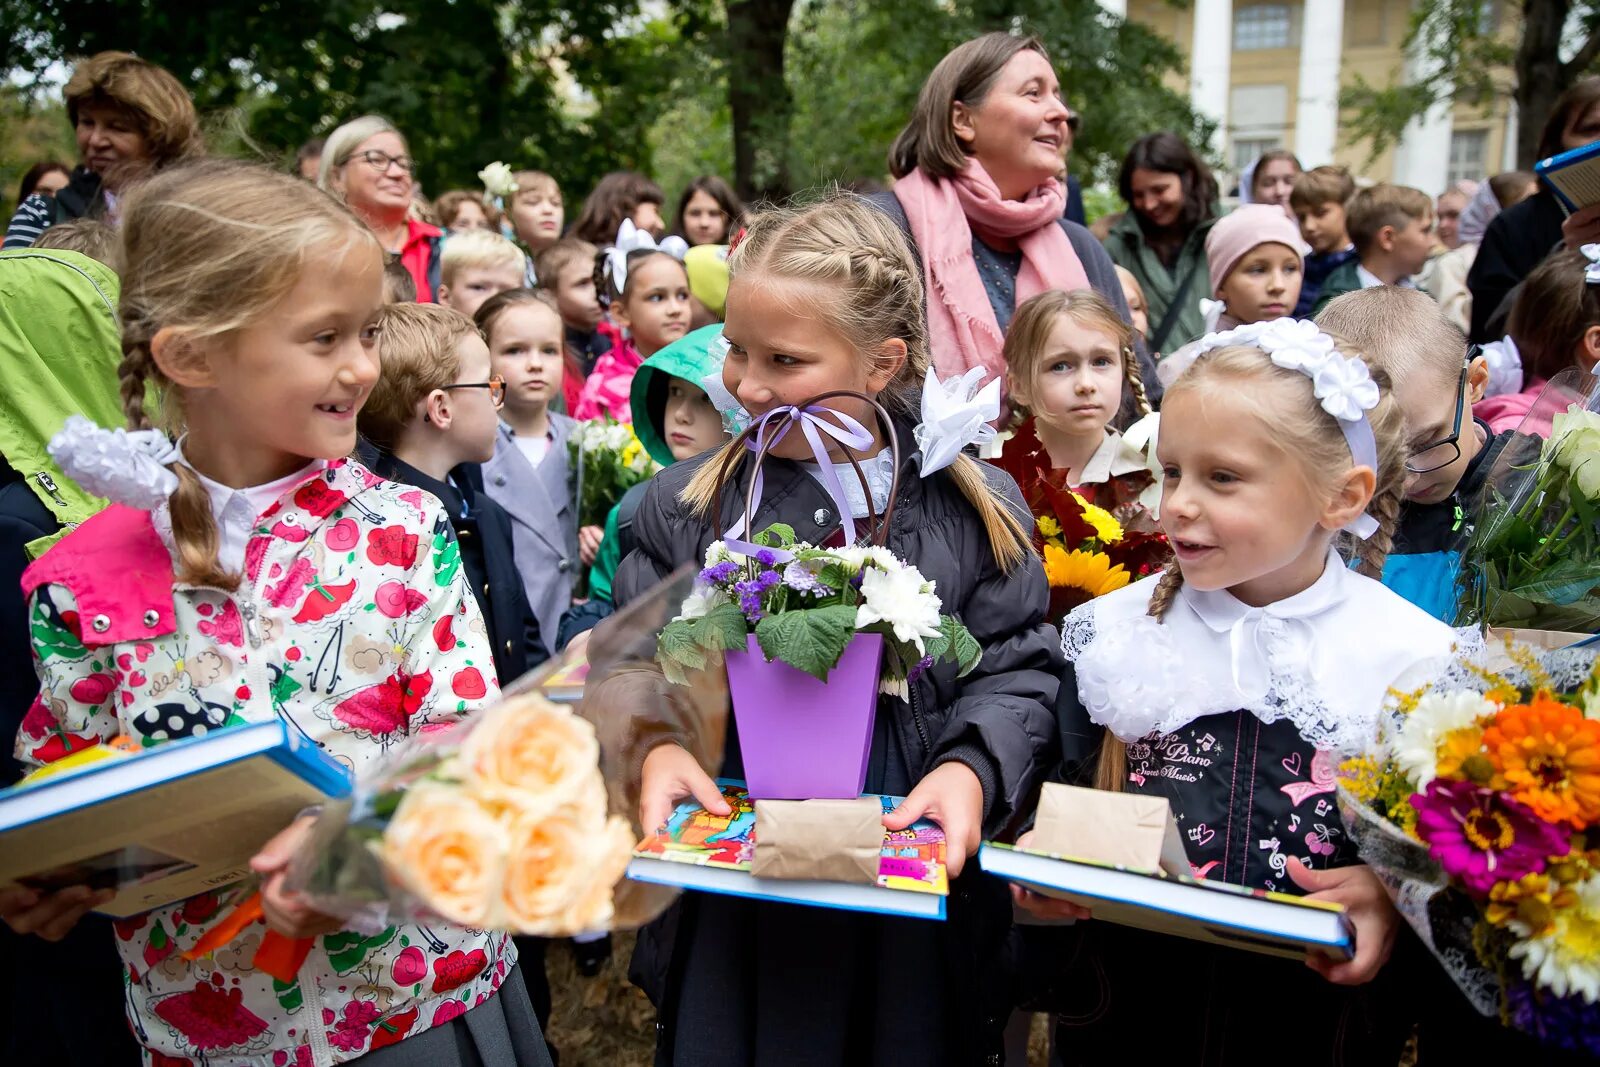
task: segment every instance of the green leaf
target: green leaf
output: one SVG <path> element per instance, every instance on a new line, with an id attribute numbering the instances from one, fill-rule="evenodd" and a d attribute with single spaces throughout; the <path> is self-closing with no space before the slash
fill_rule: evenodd
<path id="1" fill-rule="evenodd" d="M 658 644 L 658 656 L 664 656 L 676 661 L 689 669 L 698 670 L 705 666 L 705 651 L 696 639 L 695 624 L 698 620 L 684 620 L 671 622 L 663 628 Z"/>
<path id="2" fill-rule="evenodd" d="M 294 982 L 285 983 L 273 978 L 272 985 L 276 999 L 286 1014 L 292 1014 L 300 1009 L 303 1005 L 303 995 L 297 978 Z"/>
<path id="3" fill-rule="evenodd" d="M 978 664 L 982 654 L 981 647 L 965 626 L 954 616 L 942 615 L 940 621 L 940 635 L 936 638 L 924 640 L 929 654 L 937 660 L 953 660 L 958 666 L 958 676 L 965 676 Z M 935 646 L 939 649 L 936 653 Z"/>
<path id="4" fill-rule="evenodd" d="M 715 651 L 742 650 L 746 647 L 749 630 L 749 625 L 743 613 L 736 604 L 725 602 L 694 622 L 693 636 L 702 648 Z"/>
<path id="5" fill-rule="evenodd" d="M 766 547 L 787 548 L 795 544 L 796 536 L 793 527 L 782 523 L 773 523 L 755 535 L 752 539 L 752 543 Z"/>
<path id="6" fill-rule="evenodd" d="M 340 931 L 323 936 L 323 947 L 336 974 L 347 974 L 360 966 L 371 951 L 382 947 L 394 939 L 398 928 L 392 925 L 371 938 L 364 938 L 358 932 Z"/>
<path id="7" fill-rule="evenodd" d="M 1536 580 L 1522 584 L 1510 592 L 1535 603 L 1558 605 L 1568 605 L 1582 598 L 1600 583 L 1600 574 L 1592 563 L 1578 559 L 1563 559 L 1538 573 Z"/>
<path id="8" fill-rule="evenodd" d="M 756 625 L 756 636 L 768 660 L 780 660 L 823 681 L 837 664 L 846 646 L 855 634 L 856 608 L 841 605 L 829 607 L 795 610 L 765 617 Z"/>

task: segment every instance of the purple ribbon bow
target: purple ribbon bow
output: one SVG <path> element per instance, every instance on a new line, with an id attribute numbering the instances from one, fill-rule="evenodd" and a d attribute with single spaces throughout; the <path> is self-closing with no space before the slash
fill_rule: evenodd
<path id="1" fill-rule="evenodd" d="M 791 428 L 798 423 L 808 442 L 819 468 L 820 480 L 839 512 L 847 546 L 856 542 L 856 532 L 850 506 L 829 455 L 823 435 L 830 437 L 848 449 L 859 451 L 871 445 L 873 438 L 871 432 L 853 417 L 822 405 L 812 405 L 803 409 L 797 406 L 780 407 L 766 413 L 758 422 L 756 432 L 746 439 L 746 448 L 759 455 L 780 443 Z M 723 534 L 726 546 L 732 551 L 753 557 L 763 551 L 773 553 L 775 563 L 783 563 L 793 558 L 792 553 L 756 545 L 739 538 L 751 536 L 752 531 L 746 529 L 746 516 L 742 517 Z M 759 466 L 754 475 L 753 491 L 747 510 L 750 522 L 758 512 L 763 493 L 764 475 Z M 837 420 L 838 425 L 823 418 L 823 413 Z"/>

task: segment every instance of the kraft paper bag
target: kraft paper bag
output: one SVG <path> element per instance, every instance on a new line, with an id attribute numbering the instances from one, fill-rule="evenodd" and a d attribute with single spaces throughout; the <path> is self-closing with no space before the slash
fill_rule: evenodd
<path id="1" fill-rule="evenodd" d="M 795 880 L 815 880 L 869 884 L 876 884 L 885 832 L 882 822 L 883 810 L 880 800 L 870 797 L 851 800 L 819 799 L 800 801 L 756 800 L 755 847 L 751 873 L 756 877 Z"/>
<path id="2" fill-rule="evenodd" d="M 1172 874 L 1191 875 L 1191 869 L 1167 799 L 1128 793 L 1116 793 L 1052 783 L 1043 786 L 1030 850 L 1146 871 L 1162 870 Z"/>

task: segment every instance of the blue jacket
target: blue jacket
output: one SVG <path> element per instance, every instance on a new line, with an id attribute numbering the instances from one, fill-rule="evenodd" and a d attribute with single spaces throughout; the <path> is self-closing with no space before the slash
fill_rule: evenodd
<path id="1" fill-rule="evenodd" d="M 1482 420 L 1473 420 L 1487 436 L 1484 446 L 1471 461 L 1452 495 L 1435 504 L 1404 503 L 1393 545 L 1382 575 L 1383 583 L 1412 603 L 1445 622 L 1454 621 L 1459 599 L 1457 581 L 1461 560 L 1461 550 L 1467 538 L 1466 520 L 1476 508 L 1490 473 L 1506 445 L 1516 436 L 1513 430 L 1494 436 Z"/>

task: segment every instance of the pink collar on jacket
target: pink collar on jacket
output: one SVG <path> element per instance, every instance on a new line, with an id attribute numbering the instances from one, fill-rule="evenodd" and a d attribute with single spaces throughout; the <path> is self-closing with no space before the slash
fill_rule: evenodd
<path id="1" fill-rule="evenodd" d="M 84 522 L 24 571 L 21 590 L 28 599 L 41 585 L 58 584 L 71 590 L 78 604 L 80 635 L 86 648 L 104 647 L 127 641 L 147 640 L 174 632 L 176 623 L 173 589 L 175 578 L 172 559 L 146 511 L 113 504 Z"/>

